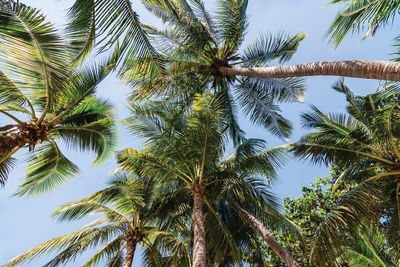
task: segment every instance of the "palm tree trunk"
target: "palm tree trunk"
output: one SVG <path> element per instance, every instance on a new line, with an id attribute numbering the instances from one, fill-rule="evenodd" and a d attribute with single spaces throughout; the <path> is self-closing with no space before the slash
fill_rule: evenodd
<path id="1" fill-rule="evenodd" d="M 288 267 L 301 267 L 294 259 L 277 241 L 262 223 L 249 213 L 240 207 L 234 200 L 228 199 L 228 202 L 239 216 L 250 225 L 261 235 L 264 240 L 275 253 L 286 263 Z"/>
<path id="2" fill-rule="evenodd" d="M 194 201 L 193 217 L 194 229 L 194 234 L 193 257 L 193 267 L 206 267 L 207 258 L 206 251 L 206 236 L 204 223 L 203 206 L 203 190 L 200 185 L 196 184 L 192 187 L 192 193 Z"/>
<path id="3" fill-rule="evenodd" d="M 221 74 L 225 76 L 242 76 L 266 78 L 285 78 L 292 77 L 315 76 L 339 76 L 359 78 L 384 80 L 393 81 L 400 81 L 400 62 L 380 61 L 372 61 L 355 60 L 351 61 L 330 61 L 316 62 L 304 64 L 287 66 L 258 67 L 252 68 L 232 67 L 218 67 Z"/>
<path id="4" fill-rule="evenodd" d="M 122 267 L 131 267 L 132 265 L 134 256 L 137 243 L 129 240 L 128 242 L 127 240 L 127 250 Z"/>

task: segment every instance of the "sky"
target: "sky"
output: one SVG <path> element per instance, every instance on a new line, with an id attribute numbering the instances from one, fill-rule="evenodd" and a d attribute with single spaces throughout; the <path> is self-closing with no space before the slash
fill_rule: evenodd
<path id="1" fill-rule="evenodd" d="M 58 223 L 50 218 L 50 214 L 60 205 L 66 202 L 78 200 L 104 187 L 111 170 L 117 166 L 114 159 L 100 166 L 91 166 L 95 155 L 85 152 L 67 151 L 66 155 L 81 168 L 80 175 L 55 191 L 42 196 L 27 198 L 11 197 L 18 185 L 23 182 L 25 166 L 21 160 L 16 169 L 11 172 L 7 185 L 0 189 L 0 264 L 28 249 L 51 238 L 76 230 L 88 220 L 69 223 Z M 389 60 L 393 51 L 392 40 L 399 31 L 399 27 L 389 27 L 380 31 L 373 37 L 360 42 L 360 36 L 348 38 L 336 49 L 331 48 L 324 36 L 334 16 L 338 10 L 337 6 L 323 7 L 329 2 L 326 0 L 250 0 L 248 8 L 249 26 L 246 43 L 250 43 L 263 33 L 291 33 L 302 32 L 308 34 L 289 64 L 296 64 L 326 60 L 349 60 L 354 59 Z M 345 98 L 330 87 L 339 77 L 311 77 L 306 79 L 307 89 L 305 103 L 295 103 L 282 105 L 283 114 L 294 123 L 294 132 L 290 141 L 295 141 L 306 132 L 300 125 L 300 114 L 309 110 L 309 105 L 314 104 L 325 112 L 344 112 Z M 289 196 L 296 197 L 301 195 L 301 185 L 308 185 L 319 176 L 328 176 L 329 168 L 325 166 L 317 166 L 305 161 L 293 159 L 279 171 L 279 182 L 271 189 L 278 197 Z M 115 111 L 118 120 L 128 116 L 124 98 L 130 90 L 114 77 L 109 77 L 99 86 L 97 94 L 103 98 L 111 101 L 116 106 Z M 59 26 L 64 25 L 66 11 L 72 4 L 73 0 L 20 0 L 26 4 L 41 9 L 49 21 Z M 270 147 L 282 144 L 286 141 L 273 137 L 265 130 L 251 125 L 245 117 L 241 117 L 240 122 L 249 137 L 265 139 Z M 378 81 L 347 78 L 346 82 L 357 94 L 366 94 L 377 89 Z M 142 141 L 128 134 L 126 130 L 120 127 L 119 149 L 130 147 L 139 148 Z M 138 13 L 142 22 L 154 25 L 161 24 L 143 9 L 139 1 L 133 1 L 135 9 Z M 44 257 L 22 266 L 42 266 L 48 258 Z M 90 254 L 85 254 L 74 263 L 67 266 L 77 266 L 88 258 Z M 215 8 L 215 0 L 205 0 L 206 5 L 212 12 Z M 140 266 L 140 256 L 136 256 L 134 266 Z M 22 159 L 27 155 L 20 153 L 16 156 Z M 4 118 L 0 116 L 0 125 L 4 124 Z"/>

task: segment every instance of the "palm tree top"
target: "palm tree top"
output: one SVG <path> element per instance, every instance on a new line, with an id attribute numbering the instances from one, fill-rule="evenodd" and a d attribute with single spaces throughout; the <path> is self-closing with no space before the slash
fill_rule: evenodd
<path id="1" fill-rule="evenodd" d="M 347 114 L 325 114 L 313 106 L 311 112 L 302 115 L 304 126 L 315 131 L 303 136 L 293 148 L 294 154 L 300 157 L 309 159 L 316 163 L 331 163 L 336 164 L 345 170 L 337 182 L 339 184 L 345 181 L 351 186 L 341 198 L 337 206 L 320 226 L 316 236 L 312 256 L 316 262 L 333 262 L 338 253 L 343 253 L 342 235 L 356 231 L 360 227 L 371 224 L 380 224 L 382 219 L 390 230 L 387 234 L 389 247 L 396 247 L 398 243 L 399 202 L 400 152 L 399 142 L 400 134 L 398 125 L 400 116 L 399 97 L 399 89 L 396 83 L 384 87 L 374 93 L 364 96 L 356 96 L 344 83 L 343 79 L 332 87 L 346 96 L 347 102 Z"/>
<path id="2" fill-rule="evenodd" d="M 244 49 L 241 50 L 248 24 L 246 15 L 247 1 L 217 1 L 217 14 L 212 14 L 207 11 L 202 1 L 146 1 L 142 2 L 148 10 L 165 23 L 166 27 L 162 29 L 158 29 L 150 25 L 143 25 L 144 30 L 148 33 L 149 37 L 164 63 L 165 68 L 160 73 L 154 66 L 150 57 L 138 57 L 134 59 L 137 64 L 125 72 L 123 76 L 133 88 L 131 100 L 142 100 L 150 96 L 167 96 L 171 98 L 180 98 L 189 103 L 193 100 L 195 94 L 210 93 L 219 98 L 223 104 L 224 117 L 228 124 L 228 129 L 235 144 L 239 144 L 245 137 L 238 123 L 239 105 L 244 114 L 249 116 L 251 121 L 266 128 L 279 137 L 288 138 L 292 128 L 291 123 L 281 116 L 278 103 L 302 100 L 304 93 L 304 83 L 298 78 L 278 79 L 241 78 L 234 75 L 227 75 L 220 71 L 222 67 L 229 68 L 233 66 L 255 67 L 271 64 L 274 60 L 283 63 L 289 60 L 293 55 L 304 36 L 303 34 L 288 35 L 280 34 L 275 36 L 265 35 Z"/>
<path id="3" fill-rule="evenodd" d="M 117 60 L 117 54 L 113 54 L 100 64 L 88 64 L 80 66 L 73 62 L 76 52 L 75 48 L 71 47 L 65 35 L 60 34 L 54 26 L 46 20 L 39 10 L 14 1 L 0 1 L 0 19 L 2 26 L 0 30 L 0 66 L 0 116 L 7 118 L 10 124 L 0 126 L 0 184 L 5 184 L 9 171 L 15 164 L 14 154 L 24 148 L 28 148 L 31 154 L 27 176 L 24 183 L 17 191 L 18 195 L 42 193 L 55 188 L 78 173 L 78 167 L 60 152 L 58 139 L 69 146 L 84 150 L 94 151 L 97 155 L 95 163 L 100 163 L 109 158 L 115 146 L 115 140 L 113 116 L 113 106 L 107 101 L 99 99 L 94 96 L 97 86 L 111 71 Z"/>

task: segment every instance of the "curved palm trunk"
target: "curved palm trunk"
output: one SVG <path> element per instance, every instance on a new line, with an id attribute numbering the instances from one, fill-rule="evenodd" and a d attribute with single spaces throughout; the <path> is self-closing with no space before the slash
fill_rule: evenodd
<path id="1" fill-rule="evenodd" d="M 275 253 L 286 263 L 288 267 L 300 267 L 300 266 L 287 251 L 283 248 L 266 228 L 262 223 L 249 213 L 243 209 L 234 201 L 229 199 L 228 202 L 239 216 L 250 225 L 261 235 L 264 240 Z"/>
<path id="2" fill-rule="evenodd" d="M 133 241 L 128 241 L 127 244 L 127 250 L 122 267 L 131 267 L 132 265 L 134 256 L 137 243 Z"/>
<path id="3" fill-rule="evenodd" d="M 7 136 L 0 139 L 0 160 L 4 157 L 6 156 L 12 151 L 18 147 L 20 147 L 24 146 L 26 142 L 24 137 L 22 135 L 18 134 L 12 134 L 14 135 Z"/>
<path id="4" fill-rule="evenodd" d="M 339 76 L 359 78 L 384 80 L 393 81 L 400 81 L 400 62 L 380 61 L 372 61 L 355 60 L 351 61 L 330 61 L 316 62 L 304 64 L 287 66 L 258 67 L 252 68 L 232 67 L 220 67 L 219 70 L 224 76 L 242 76 L 266 78 L 285 78 L 292 77 L 315 76 Z"/>
<path id="5" fill-rule="evenodd" d="M 206 236 L 204 223 L 203 206 L 203 191 L 200 185 L 195 184 L 192 189 L 192 193 L 194 201 L 193 215 L 194 231 L 193 259 L 193 267 L 206 267 L 207 258 L 206 251 Z"/>

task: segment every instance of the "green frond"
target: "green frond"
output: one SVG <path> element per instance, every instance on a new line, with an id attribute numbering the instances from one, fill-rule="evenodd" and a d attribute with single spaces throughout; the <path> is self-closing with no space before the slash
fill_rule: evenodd
<path id="1" fill-rule="evenodd" d="M 129 172 L 139 173 L 153 177 L 157 180 L 163 180 L 169 177 L 174 176 L 188 184 L 190 184 L 189 180 L 191 179 L 181 168 L 173 166 L 175 162 L 170 160 L 166 162 L 167 161 L 163 158 L 155 155 L 149 152 L 145 151 L 137 151 L 133 149 L 125 149 L 118 154 L 118 162 L 121 166 L 116 170 L 123 170 Z"/>
<path id="2" fill-rule="evenodd" d="M 260 90 L 252 84 L 243 80 L 241 84 L 235 88 L 235 94 L 238 100 L 242 107 L 245 114 L 248 115 L 250 120 L 254 123 L 262 126 L 271 132 L 272 134 L 282 138 L 289 138 L 292 130 L 292 126 L 291 122 L 286 119 L 280 114 L 281 110 L 279 108 L 274 102 L 273 96 L 267 95 L 267 92 Z"/>
<path id="3" fill-rule="evenodd" d="M 223 43 L 223 46 L 235 52 L 239 48 L 243 41 L 248 25 L 247 17 L 246 12 L 248 1 L 246 0 L 217 0 L 217 7 L 218 11 L 216 23 L 218 27 L 218 33 Z"/>
<path id="4" fill-rule="evenodd" d="M 62 116 L 67 113 L 77 108 L 87 99 L 91 98 L 95 92 L 97 87 L 107 76 L 111 71 L 115 63 L 112 57 L 99 64 L 86 65 L 86 66 L 74 70 L 68 79 L 64 84 L 62 90 L 63 91 L 56 95 L 57 101 L 52 107 L 52 112 L 57 114 L 58 116 Z"/>
<path id="5" fill-rule="evenodd" d="M 84 126 L 88 124 L 99 122 L 103 120 L 109 120 L 112 127 L 113 112 L 114 106 L 108 101 L 93 97 L 89 97 L 80 103 L 80 105 L 61 118 L 58 124 L 63 127 L 71 127 Z M 103 124 L 107 126 L 107 123 Z"/>
<path id="6" fill-rule="evenodd" d="M 291 59 L 298 47 L 301 41 L 305 38 L 305 34 L 298 33 L 292 36 L 288 35 L 279 34 L 275 36 L 271 35 L 263 35 L 257 40 L 253 44 L 249 45 L 245 48 L 241 57 L 241 63 L 247 66 L 257 66 L 266 64 L 274 60 L 278 60 L 280 63 L 284 63 Z"/>
<path id="7" fill-rule="evenodd" d="M 364 223 L 374 223 L 374 214 L 378 211 L 376 210 L 380 192 L 365 186 L 361 185 L 356 187 L 342 197 L 337 205 L 320 226 L 313 245 L 312 254 L 312 258 L 314 263 L 323 262 L 335 262 L 335 260 L 338 255 L 342 255 L 343 251 L 342 242 L 343 236 L 347 231 L 354 232 L 358 227 Z"/>
<path id="8" fill-rule="evenodd" d="M 63 155 L 54 141 L 50 141 L 40 145 L 29 159 L 29 167 L 23 184 L 20 185 L 14 195 L 21 196 L 25 195 L 30 196 L 44 193 L 55 189 L 59 187 L 73 176 L 78 175 L 78 167 Z"/>
<path id="9" fill-rule="evenodd" d="M 272 184 L 276 178 L 277 169 L 283 166 L 287 161 L 289 157 L 288 147 L 284 146 L 280 146 L 264 150 L 266 145 L 258 139 L 249 139 L 242 143 L 233 154 L 220 164 L 228 169 L 227 170 L 248 175 L 258 175 L 265 178 Z"/>
<path id="10" fill-rule="evenodd" d="M 106 228 L 100 227 L 98 228 L 82 229 L 75 232 L 60 236 L 45 242 L 26 251 L 4 264 L 3 267 L 10 267 L 25 262 L 29 262 L 39 256 L 64 249 L 64 251 L 55 258 L 49 262 L 46 266 L 56 266 L 50 264 L 56 264 L 65 263 L 74 258 L 78 254 L 83 253 L 87 249 L 96 245 L 103 240 L 107 240 L 113 233 L 113 228 Z M 68 253 L 70 257 L 66 257 Z M 79 246 L 75 245 L 73 244 L 79 244 Z"/>
<path id="11" fill-rule="evenodd" d="M 89 267 L 94 266 L 98 264 L 106 259 L 109 261 L 115 260 L 114 257 L 118 254 L 121 249 L 121 245 L 123 241 L 123 236 L 118 236 L 101 246 L 91 258 L 80 267 Z M 114 265 L 117 266 L 122 266 L 120 265 Z"/>
<path id="12" fill-rule="evenodd" d="M 122 266 L 124 259 L 123 260 L 123 255 L 121 251 L 117 252 L 111 259 L 110 257 L 106 263 L 105 267 L 118 267 Z"/>
<path id="13" fill-rule="evenodd" d="M 93 248 L 100 244 L 107 242 L 116 235 L 119 234 L 119 231 L 115 231 L 114 227 L 106 226 L 105 227 L 93 228 L 89 230 L 95 229 L 95 231 L 89 231 L 89 233 L 81 237 L 81 235 L 76 241 L 75 239 L 73 243 L 71 242 L 57 255 L 54 258 L 44 265 L 45 267 L 55 266 L 63 264 L 67 264 L 69 262 L 73 262 L 78 255 L 81 254 L 91 248 Z"/>
<path id="14" fill-rule="evenodd" d="M 45 21 L 45 18 L 39 10 L 27 6 L 18 2 L 10 1 L 3 4 L 0 10 L 0 19 L 2 27 L 0 27 L 1 54 L 0 61 L 6 74 L 15 85 L 28 96 L 34 98 L 46 98 L 46 108 L 53 100 L 52 95 L 58 92 L 61 83 L 61 79 L 65 77 L 66 71 L 65 65 L 68 65 L 68 48 L 65 41 L 51 24 Z"/>
<path id="15" fill-rule="evenodd" d="M 274 79 L 273 78 L 265 79 L 249 77 L 239 79 L 239 84 L 235 87 L 235 91 L 250 90 L 256 92 L 259 97 L 263 99 L 273 99 L 279 102 L 294 102 L 303 101 L 305 96 L 305 85 L 304 80 L 300 78 L 296 78 Z"/>
<path id="16" fill-rule="evenodd" d="M 221 89 L 219 94 L 217 94 L 217 98 L 221 101 L 222 115 L 228 129 L 227 130 L 233 142 L 234 146 L 236 146 L 242 142 L 245 138 L 245 132 L 241 128 L 239 124 L 238 113 L 238 107 L 228 88 L 224 87 L 225 88 Z"/>
<path id="17" fill-rule="evenodd" d="M 377 30 L 379 28 L 390 23 L 395 15 L 400 9 L 400 3 L 396 1 L 384 0 L 357 0 L 353 1 L 347 0 L 334 0 L 329 4 L 343 4 L 343 7 L 334 20 L 327 33 L 330 42 L 336 47 L 339 45 L 347 34 L 357 34 L 366 31 L 363 39 L 369 35 L 373 35 Z"/>
<path id="18" fill-rule="evenodd" d="M 115 210 L 111 208 L 101 204 L 97 203 L 94 201 L 88 201 L 84 200 L 79 202 L 73 202 L 61 205 L 56 211 L 52 213 L 52 217 L 55 218 L 60 222 L 76 220 L 79 220 L 87 216 L 91 216 L 97 214 L 105 214 L 106 219 L 109 223 L 116 222 L 123 222 L 129 224 L 131 219 L 126 218 L 124 214 L 122 214 Z"/>
<path id="19" fill-rule="evenodd" d="M 97 156 L 94 162 L 95 164 L 99 164 L 110 158 L 113 154 L 116 148 L 115 126 L 110 113 L 111 106 L 106 102 L 95 99 L 89 99 L 81 105 L 81 107 L 72 112 L 61 122 L 61 126 L 54 127 L 50 132 L 50 133 L 61 139 L 67 146 L 81 150 L 96 152 Z"/>
<path id="20" fill-rule="evenodd" d="M 178 36 L 180 36 L 179 41 L 180 43 L 184 43 L 186 47 L 193 51 L 201 49 L 212 45 L 216 45 L 216 41 L 214 33 L 207 23 L 207 21 L 203 21 L 196 16 L 195 10 L 193 10 L 191 5 L 185 0 L 175 1 L 165 0 L 167 1 L 151 0 L 144 0 L 143 3 L 147 10 L 156 16 L 162 19 L 164 23 L 167 23 L 173 27 Z"/>
<path id="21" fill-rule="evenodd" d="M 130 0 L 103 0 L 83 1 L 77 0 L 69 11 L 70 22 L 69 33 L 76 39 L 75 44 L 80 52 L 78 57 L 85 58 L 92 49 L 94 44 L 100 45 L 99 50 L 101 52 L 108 50 L 118 42 L 120 43 L 121 64 L 121 74 L 133 66 L 129 61 L 133 58 L 151 58 L 153 64 L 158 71 L 162 71 L 162 63 L 161 59 L 151 44 L 147 35 L 142 28 L 137 14 L 134 10 Z"/>
<path id="22" fill-rule="evenodd" d="M 95 0 L 76 0 L 72 7 L 68 11 L 68 17 L 70 21 L 67 25 L 67 34 L 70 41 L 69 45 L 73 48 L 74 54 L 74 62 L 81 64 L 85 59 L 89 57 L 92 51 L 96 44 L 96 21 L 97 19 L 95 11 Z"/>
<path id="23" fill-rule="evenodd" d="M 192 5 L 193 11 L 199 19 L 200 20 L 205 23 L 206 27 L 211 34 L 216 37 L 216 27 L 214 19 L 212 15 L 206 10 L 204 2 L 201 0 L 189 0 L 189 3 Z"/>
<path id="24" fill-rule="evenodd" d="M 12 168 L 13 169 L 16 165 L 16 159 L 15 159 L 11 157 L 7 157 L 9 158 L 1 159 L 0 160 L 0 185 L 5 185 L 6 182 L 8 178 L 8 174 Z M 2 137 L 0 137 L 0 142 L 2 141 Z"/>
<path id="25" fill-rule="evenodd" d="M 0 72 L 0 106 L 11 103 L 15 103 L 19 105 L 23 105 L 25 103 L 26 99 L 22 92 L 18 89 L 10 79 L 1 71 Z"/>
<path id="26" fill-rule="evenodd" d="M 216 258 L 224 259 L 226 257 L 232 257 L 239 261 L 240 259 L 240 249 L 235 239 L 230 230 L 223 222 L 219 216 L 217 210 L 207 201 L 209 200 L 204 200 L 206 206 L 210 213 L 211 214 L 205 217 L 206 236 L 208 237 L 208 242 L 211 244 L 218 244 L 219 249 L 214 251 Z"/>

